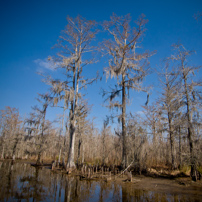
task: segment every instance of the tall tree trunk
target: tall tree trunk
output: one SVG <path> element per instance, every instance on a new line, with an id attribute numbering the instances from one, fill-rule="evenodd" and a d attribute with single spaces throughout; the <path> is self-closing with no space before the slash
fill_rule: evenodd
<path id="1" fill-rule="evenodd" d="M 182 166 L 182 147 L 181 142 L 182 144 L 181 130 L 180 125 L 179 128 L 179 168 L 183 167 Z"/>
<path id="2" fill-rule="evenodd" d="M 18 137 L 16 137 L 16 140 L 15 140 L 12 152 L 12 160 L 15 160 L 15 156 L 17 144 L 18 144 Z"/>
<path id="3" fill-rule="evenodd" d="M 63 113 L 62 118 L 62 122 L 60 137 L 61 137 L 61 135 L 64 135 L 65 138 L 66 134 L 65 136 L 66 131 L 65 129 L 65 133 L 64 134 L 64 124 L 65 112 L 66 108 L 65 103 L 66 105 L 66 99 L 64 102 Z M 58 166 L 61 160 L 61 157 L 63 153 L 63 142 L 60 142 L 64 140 L 63 139 L 62 137 L 60 141 L 60 139 L 59 137 L 60 144 L 59 142 L 60 148 L 59 155 L 58 164 Z M 65 128 L 66 129 L 66 126 Z"/>
<path id="4" fill-rule="evenodd" d="M 58 166 L 60 164 L 61 156 L 61 147 L 60 145 L 60 149 L 58 161 Z"/>
<path id="5" fill-rule="evenodd" d="M 188 136 L 190 151 L 190 157 L 191 169 L 191 173 L 190 173 L 192 180 L 196 181 L 197 180 L 196 173 L 196 165 L 194 153 L 194 147 L 193 134 L 194 136 L 193 132 L 193 128 L 192 124 L 191 115 L 190 105 L 191 105 L 190 101 L 190 97 L 188 92 L 187 79 L 186 72 L 185 74 L 184 64 L 182 64 L 183 70 L 183 76 L 185 92 L 186 99 L 187 113 L 188 129 L 187 127 L 188 131 Z"/>
<path id="6" fill-rule="evenodd" d="M 74 92 L 74 98 L 71 103 L 70 118 L 70 135 L 69 152 L 67 166 L 67 170 L 71 171 L 72 170 L 76 168 L 74 160 L 75 146 L 76 127 L 76 123 L 77 109 L 78 101 L 79 83 L 81 67 L 81 45 L 79 48 L 79 51 L 77 51 L 77 47 L 75 48 L 75 52 L 78 58 L 78 60 L 75 65 L 74 69 L 73 82 L 73 87 L 72 85 Z"/>
<path id="7" fill-rule="evenodd" d="M 170 140 L 171 152 L 171 157 L 172 169 L 175 169 L 175 163 L 174 148 L 174 136 L 172 126 L 172 122 L 169 111 L 168 113 L 168 117 L 169 129 Z"/>
<path id="8" fill-rule="evenodd" d="M 106 131 L 105 132 L 106 129 L 104 125 L 104 130 L 102 136 L 103 134 L 102 141 L 102 165 L 104 165 L 105 161 L 105 137 L 106 133 L 105 135 Z"/>
<path id="9" fill-rule="evenodd" d="M 126 96 L 125 81 L 125 76 L 123 73 L 122 78 L 122 148 L 123 146 L 122 151 L 122 167 L 125 168 L 126 168 L 127 164 L 126 151 L 126 119 L 125 121 L 126 115 Z"/>
<path id="10" fill-rule="evenodd" d="M 85 148 L 83 143 L 82 149 L 83 147 L 82 158 L 82 165 L 84 162 L 85 158 L 84 153 L 85 155 Z"/>
<path id="11" fill-rule="evenodd" d="M 4 159 L 4 144 L 3 147 L 1 158 Z"/>
<path id="12" fill-rule="evenodd" d="M 75 120 L 73 120 L 72 122 L 71 120 L 70 127 L 70 136 L 69 149 L 68 158 L 67 167 L 67 171 L 70 171 L 71 173 L 71 169 L 72 171 L 75 167 L 76 168 L 74 161 L 74 155 L 75 139 Z"/>
<path id="13" fill-rule="evenodd" d="M 39 151 L 38 153 L 37 160 L 36 164 L 39 165 L 41 164 L 41 151 Z M 41 150 L 41 148 L 39 149 Z"/>
<path id="14" fill-rule="evenodd" d="M 81 147 L 82 141 L 80 136 L 78 144 L 78 152 L 77 161 L 77 165 L 79 165 L 79 161 L 80 155 L 81 151 L 80 153 L 81 149 Z"/>
<path id="15" fill-rule="evenodd" d="M 102 165 L 106 164 L 105 163 L 105 146 L 103 142 L 103 146 L 102 157 Z"/>
<path id="16" fill-rule="evenodd" d="M 45 125 L 45 121 L 46 113 L 48 105 L 46 102 L 43 106 L 43 114 L 41 126 L 41 132 L 40 136 L 41 140 L 40 138 L 41 143 L 40 141 L 38 156 L 36 164 L 39 165 L 41 164 L 41 157 L 42 149 L 44 142 L 44 137 Z"/>

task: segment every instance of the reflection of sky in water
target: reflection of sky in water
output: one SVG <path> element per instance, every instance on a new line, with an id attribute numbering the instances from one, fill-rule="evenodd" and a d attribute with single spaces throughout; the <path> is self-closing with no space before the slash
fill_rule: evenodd
<path id="1" fill-rule="evenodd" d="M 159 193 L 151 191 L 146 191 L 134 189 L 131 183 L 125 183 L 122 185 L 112 182 L 114 181 L 106 182 L 102 180 L 98 181 L 79 180 L 79 177 L 70 177 L 66 175 L 53 173 L 51 170 L 45 168 L 39 169 L 32 167 L 28 164 L 16 163 L 12 166 L 10 161 L 5 161 L 4 163 L 0 162 L 0 201 L 54 201 L 58 202 L 69 201 L 88 201 L 90 202 L 99 201 L 165 201 L 169 202 L 176 201 L 193 201 L 193 195 L 182 195 L 166 193 Z M 200 196 L 195 195 L 196 200 L 200 201 Z"/>
<path id="2" fill-rule="evenodd" d="M 98 182 L 94 182 L 92 183 L 96 183 L 94 195 L 90 198 L 89 197 L 89 201 L 103 201 L 101 200 L 106 201 L 120 201 L 122 197 L 122 195 L 121 186 L 118 186 L 118 190 L 115 194 L 114 191 L 114 184 L 112 183 L 110 184 L 112 185 L 105 190 L 103 190 L 103 188 L 99 185 L 102 185 Z M 105 183 L 107 182 L 102 182 Z"/>

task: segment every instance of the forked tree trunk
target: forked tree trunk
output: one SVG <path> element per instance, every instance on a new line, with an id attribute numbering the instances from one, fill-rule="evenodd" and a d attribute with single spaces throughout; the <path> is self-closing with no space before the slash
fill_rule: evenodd
<path id="1" fill-rule="evenodd" d="M 80 74 L 81 68 L 80 66 L 81 60 L 80 56 L 81 52 L 81 47 L 80 45 L 78 53 L 77 51 L 77 47 L 76 45 L 75 52 L 75 53 L 78 57 L 79 58 L 76 64 L 75 65 L 73 76 L 73 83 L 72 88 L 74 91 L 74 97 L 72 101 L 71 100 L 70 118 L 70 138 L 69 149 L 68 160 L 66 170 L 70 172 L 76 168 L 75 162 L 74 161 L 75 145 L 76 127 L 76 121 L 78 100 L 79 84 Z"/>

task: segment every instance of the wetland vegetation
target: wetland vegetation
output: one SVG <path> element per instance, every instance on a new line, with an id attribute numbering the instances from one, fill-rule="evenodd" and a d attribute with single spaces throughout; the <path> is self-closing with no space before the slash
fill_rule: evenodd
<path id="1" fill-rule="evenodd" d="M 0 200 L 5 201 L 142 201 L 200 201 L 202 197 L 201 183 L 202 163 L 202 127 L 201 123 L 202 95 L 201 87 L 202 83 L 195 73 L 200 70 L 201 66 L 196 66 L 189 63 L 193 53 L 179 43 L 172 46 L 172 54 L 163 59 L 162 67 L 157 70 L 151 69 L 149 60 L 157 51 L 138 50 L 145 36 L 147 20 L 142 14 L 134 24 L 129 15 L 121 16 L 113 14 L 109 20 L 99 24 L 92 20 L 87 20 L 79 15 L 75 18 L 67 17 L 67 24 L 60 37 L 56 46 L 57 54 L 48 57 L 47 61 L 53 66 L 57 74 L 53 72 L 48 75 L 42 75 L 46 84 L 50 86 L 49 91 L 43 94 L 38 94 L 38 106 L 34 106 L 32 112 L 23 119 L 20 115 L 19 110 L 8 106 L 0 111 L 0 181 L 1 185 Z M 101 124 L 102 128 L 96 128 L 93 118 L 89 118 L 90 107 L 85 99 L 85 90 L 104 76 L 108 82 L 113 83 L 108 89 L 102 89 L 103 101 L 105 106 L 111 110 Z M 150 74 L 151 70 L 157 73 L 159 80 L 159 92 L 155 102 L 149 103 L 151 88 L 143 85 L 146 77 Z M 127 111 L 127 107 L 132 99 L 137 100 L 136 96 L 130 98 L 130 91 L 146 93 L 147 101 L 143 103 L 141 112 Z M 93 78 L 88 78 L 85 68 L 98 62 L 103 59 L 106 68 L 103 68 L 103 75 L 96 74 Z M 48 120 L 47 113 L 50 108 L 59 108 L 61 113 L 54 123 Z M 99 45 L 96 37 L 102 31 L 108 34 Z"/>

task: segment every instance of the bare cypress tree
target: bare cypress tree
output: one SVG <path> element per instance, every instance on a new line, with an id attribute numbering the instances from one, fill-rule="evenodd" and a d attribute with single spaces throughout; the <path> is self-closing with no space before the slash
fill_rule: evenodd
<path id="1" fill-rule="evenodd" d="M 58 67 L 65 70 L 66 81 L 59 80 L 49 79 L 49 83 L 52 85 L 52 89 L 55 94 L 55 104 L 59 101 L 63 99 L 65 100 L 66 107 L 69 107 L 69 133 L 70 137 L 69 146 L 68 160 L 67 164 L 66 169 L 71 172 L 75 167 L 74 157 L 75 151 L 76 122 L 78 117 L 78 103 L 81 96 L 80 90 L 84 88 L 89 84 L 91 84 L 96 80 L 95 78 L 91 79 L 84 78 L 82 74 L 85 67 L 90 64 L 94 63 L 94 58 L 87 56 L 96 49 L 91 45 L 92 40 L 94 39 L 97 32 L 95 28 L 96 23 L 95 21 L 87 20 L 80 16 L 79 16 L 74 19 L 70 17 L 67 17 L 67 25 L 61 35 L 59 42 L 57 46 L 61 50 L 58 54 L 58 56 L 54 61 Z M 49 58 L 51 61 L 52 59 L 50 56 Z"/>
<path id="2" fill-rule="evenodd" d="M 15 158 L 17 147 L 20 142 L 22 138 L 22 133 L 21 126 L 22 120 L 21 122 L 20 117 L 18 109 L 9 107 L 7 107 L 3 110 L 0 110 L 0 124 L 1 122 L 0 129 L 0 136 L 2 141 L 1 142 L 2 149 L 1 158 L 4 159 L 6 153 L 7 156 L 11 155 L 13 160 L 15 160 Z"/>
<path id="3" fill-rule="evenodd" d="M 27 123 L 28 136 L 26 137 L 29 139 L 33 139 L 34 137 L 34 142 L 36 147 L 35 150 L 36 150 L 37 158 L 36 164 L 39 165 L 41 164 L 41 155 L 43 151 L 44 151 L 46 147 L 45 142 L 45 131 L 49 128 L 45 125 L 46 123 L 46 115 L 48 106 L 50 103 L 51 99 L 50 95 L 46 93 L 47 94 L 39 94 L 39 98 L 37 99 L 42 105 L 42 110 L 40 107 L 36 106 L 33 107 L 33 113 L 30 113 L 30 117 L 24 121 Z M 34 133 L 34 135 L 31 135 L 31 133 Z"/>
<path id="4" fill-rule="evenodd" d="M 180 115 L 180 109 L 182 105 L 181 100 L 181 95 L 180 91 L 181 87 L 178 78 L 178 71 L 176 71 L 174 67 L 171 69 L 169 65 L 169 61 L 166 61 L 166 64 L 164 69 L 162 70 L 165 72 L 159 73 L 159 76 L 162 87 L 162 94 L 160 98 L 158 100 L 159 105 L 163 106 L 159 109 L 161 110 L 162 118 L 164 118 L 165 121 L 166 119 L 164 126 L 168 126 L 163 129 L 168 132 L 169 136 L 170 142 L 171 159 L 172 169 L 176 169 L 176 165 L 175 144 L 175 133 L 177 133 L 177 129 L 179 128 L 179 123 L 178 119 Z"/>
<path id="5" fill-rule="evenodd" d="M 158 103 L 154 102 L 152 105 L 142 106 L 144 110 L 143 113 L 144 111 L 145 118 L 143 126 L 145 124 L 148 131 L 147 132 L 148 135 L 152 137 L 152 149 L 151 147 L 152 152 L 150 153 L 151 157 L 150 161 L 153 163 L 155 163 L 157 165 L 161 158 L 161 150 L 162 150 L 161 146 L 162 140 L 162 135 L 163 131 L 162 129 L 161 110 L 159 107 Z"/>
<path id="6" fill-rule="evenodd" d="M 103 125 L 101 132 L 101 146 L 102 150 L 101 148 L 102 160 L 102 164 L 103 166 L 106 162 L 105 161 L 106 157 L 110 154 L 107 154 L 106 149 L 107 151 L 106 147 L 107 149 L 107 137 L 110 133 L 111 128 L 110 127 L 109 125 L 108 127 L 108 122 L 109 124 L 108 120 L 104 120 Z"/>
<path id="7" fill-rule="evenodd" d="M 146 121 L 147 126 L 150 130 L 153 137 L 152 138 L 153 145 L 155 149 L 156 149 L 158 141 L 157 136 L 158 136 L 159 128 L 158 126 L 160 121 L 160 111 L 159 111 L 156 103 L 150 106 L 141 106 L 145 109 L 144 113 L 146 118 L 145 123 Z"/>
<path id="8" fill-rule="evenodd" d="M 41 99 L 38 99 L 39 102 L 42 103 L 42 107 L 41 111 L 40 109 L 36 107 L 36 110 L 38 110 L 41 121 L 41 131 L 40 129 L 41 144 L 39 146 L 39 150 L 37 160 L 37 164 L 40 164 L 41 162 L 41 157 L 42 147 L 44 143 L 44 133 L 46 129 L 45 127 L 46 115 L 48 106 L 50 102 L 50 96 L 47 94 L 39 94 L 39 95 Z"/>
<path id="9" fill-rule="evenodd" d="M 150 154 L 152 153 L 147 151 L 151 148 L 149 148 L 148 139 L 148 134 L 146 130 L 146 128 L 142 122 L 142 118 L 140 115 L 136 114 L 132 115 L 130 112 L 130 116 L 127 117 L 127 132 L 128 134 L 127 143 L 130 150 L 130 151 L 131 155 L 128 156 L 130 160 L 135 162 L 135 170 L 140 173 L 141 173 L 142 169 L 146 167 L 148 154 L 150 153 Z"/>
<path id="10" fill-rule="evenodd" d="M 142 87 L 141 84 L 146 75 L 149 73 L 148 68 L 149 63 L 148 58 L 152 55 L 148 52 L 140 53 L 137 52 L 138 45 L 142 40 L 145 30 L 145 25 L 148 21 L 144 19 L 144 15 L 140 16 L 136 23 L 136 27 L 130 28 L 130 22 L 131 20 L 130 15 L 122 16 L 120 17 L 114 14 L 113 14 L 110 21 L 104 22 L 103 28 L 112 36 L 112 39 L 107 40 L 104 42 L 103 49 L 109 57 L 109 66 L 105 70 L 107 79 L 109 76 L 116 78 L 117 84 L 113 90 L 109 92 L 104 92 L 104 95 L 109 94 L 110 108 L 114 108 L 115 107 L 121 110 L 122 136 L 122 148 L 123 146 L 122 155 L 122 166 L 126 167 L 127 162 L 126 153 L 126 105 L 127 95 L 129 95 L 129 90 L 132 89 L 139 91 L 141 90 L 145 91 L 145 88 Z M 115 98 L 121 94 L 121 102 L 115 101 L 114 97 Z"/>
<path id="11" fill-rule="evenodd" d="M 195 151 L 195 139 L 194 141 L 195 135 L 193 119 L 193 113 L 197 111 L 196 106 L 196 102 L 197 96 L 201 101 L 201 97 L 200 92 L 198 89 L 199 86 L 201 86 L 201 83 L 193 81 L 193 76 L 195 75 L 195 71 L 202 67 L 200 66 L 194 66 L 188 65 L 188 57 L 194 52 L 186 50 L 184 46 L 180 44 L 175 45 L 173 45 L 176 54 L 171 56 L 171 59 L 178 62 L 177 66 L 180 77 L 181 82 L 182 80 L 183 92 L 183 100 L 186 107 L 186 113 L 185 111 L 187 122 L 187 127 L 189 144 L 190 156 L 191 170 L 191 174 L 192 180 L 197 180 L 197 176 L 196 175 L 197 171 L 196 169 L 197 159 Z"/>

